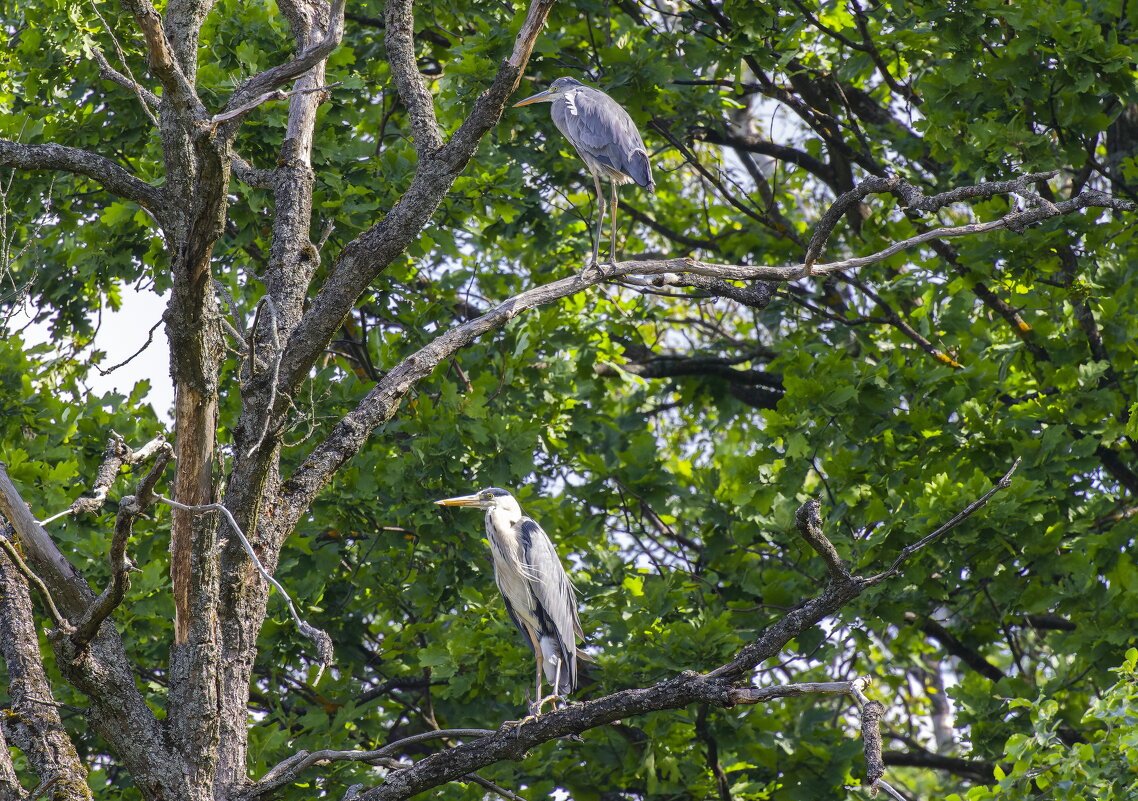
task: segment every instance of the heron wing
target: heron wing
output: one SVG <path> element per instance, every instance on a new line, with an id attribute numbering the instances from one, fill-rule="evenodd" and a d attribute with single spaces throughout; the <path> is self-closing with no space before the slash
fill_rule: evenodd
<path id="1" fill-rule="evenodd" d="M 569 666 L 569 678 L 571 687 L 576 688 L 576 637 L 582 635 L 573 586 L 549 538 L 537 523 L 526 516 L 519 523 L 519 538 L 531 591 L 537 606 L 539 620 L 548 631 L 538 632 L 555 637 L 559 647 L 561 660 Z"/>
<path id="2" fill-rule="evenodd" d="M 555 103 L 554 121 L 581 154 L 587 164 L 591 159 L 628 176 L 641 186 L 653 190 L 654 183 L 645 146 L 635 124 L 625 109 L 603 92 L 586 86 L 575 91 L 571 105 Z"/>

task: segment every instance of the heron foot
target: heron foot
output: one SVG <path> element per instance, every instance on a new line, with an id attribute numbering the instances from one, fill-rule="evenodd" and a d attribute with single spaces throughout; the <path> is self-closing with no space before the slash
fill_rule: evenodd
<path id="1" fill-rule="evenodd" d="M 529 710 L 529 714 L 526 720 L 535 719 L 541 715 L 541 710 L 546 703 L 552 703 L 555 710 L 556 708 L 556 702 L 561 700 L 561 696 L 557 694 L 552 694 L 530 704 Z"/>

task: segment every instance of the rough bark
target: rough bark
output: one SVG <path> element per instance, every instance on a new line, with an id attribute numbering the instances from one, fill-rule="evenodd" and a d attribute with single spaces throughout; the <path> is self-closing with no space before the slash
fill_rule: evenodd
<path id="1" fill-rule="evenodd" d="M 63 727 L 43 665 L 28 586 L 14 563 L 4 554 L 0 552 L 0 649 L 7 668 L 12 709 L 4 718 L 4 734 L 27 758 L 41 785 L 50 784 L 45 791 L 46 797 L 59 801 L 89 801 L 92 796 L 86 782 L 87 773 L 68 734 Z M 0 794 L 16 777 L 0 770 Z"/>

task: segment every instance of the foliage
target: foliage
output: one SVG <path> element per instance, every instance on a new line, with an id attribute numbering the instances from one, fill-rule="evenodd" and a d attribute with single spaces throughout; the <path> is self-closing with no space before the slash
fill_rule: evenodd
<path id="1" fill-rule="evenodd" d="M 717 665 L 821 586 L 826 570 L 792 533 L 795 508 L 820 494 L 828 535 L 855 568 L 871 574 L 989 488 L 1018 455 L 1025 460 L 1012 487 L 966 525 L 756 673 L 757 684 L 872 677 L 888 712 L 886 750 L 910 752 L 924 768 L 891 768 L 887 777 L 925 797 L 1123 798 L 1134 791 L 1134 650 L 1106 690 L 1138 627 L 1134 547 L 1138 485 L 1138 248 L 1130 216 L 1091 209 L 1028 228 L 926 244 L 859 271 L 781 286 L 764 309 L 689 290 L 608 286 L 525 314 L 466 348 L 422 382 L 314 503 L 284 547 L 275 576 L 337 645 L 337 667 L 315 685 L 310 650 L 279 600 L 271 600 L 254 671 L 248 771 L 253 779 L 298 749 L 369 748 L 430 727 L 495 726 L 520 714 L 533 666 L 499 602 L 477 514 L 436 510 L 433 499 L 492 485 L 515 489 L 524 508 L 550 531 L 578 587 L 592 652 L 584 699 Z M 538 87 L 565 73 L 595 82 L 628 108 L 653 152 L 658 192 L 622 191 L 622 250 L 754 265 L 796 263 L 822 211 L 863 176 L 890 172 L 931 193 L 1045 169 L 1065 171 L 1038 189 L 1048 203 L 1088 187 L 1135 198 L 1135 4 L 958 2 L 585 3 L 556 5 L 527 73 Z M 372 286 L 294 402 L 281 459 L 287 476 L 386 371 L 448 328 L 527 288 L 578 273 L 591 244 L 592 182 L 541 106 L 507 111 L 415 242 Z M 0 299 L 7 310 L 24 303 L 52 327 L 50 347 L 31 347 L 8 323 L 0 350 L 0 454 L 41 520 L 86 491 L 110 429 L 139 445 L 165 425 L 144 402 L 144 385 L 125 398 L 85 392 L 97 319 L 128 283 L 168 292 L 171 257 L 148 214 L 79 176 L 1 169 L 6 209 Z M 695 799 L 716 797 L 720 769 L 733 799 L 833 799 L 862 775 L 859 738 L 846 701 L 797 698 L 759 708 L 666 711 L 587 732 L 583 743 L 555 742 L 483 775 L 528 797 Z M 150 86 L 141 37 L 119 6 L 34 0 L 6 13 L 0 64 L 0 137 L 31 144 L 54 142 L 95 150 L 155 184 L 163 181 L 161 140 L 130 91 L 100 78 L 93 47 L 117 64 L 112 30 L 135 77 Z M 379 2 L 361 3 L 327 69 L 335 87 L 317 122 L 312 240 L 333 223 L 318 284 L 339 249 L 383 216 L 408 188 L 417 158 L 384 53 Z M 418 52 L 444 132 L 453 133 L 514 39 L 515 9 L 481 0 L 417 8 Z M 167 509 L 138 525 L 130 554 L 142 570 L 115 616 L 152 708 L 164 715 L 171 622 Z M 240 79 L 288 58 L 287 28 L 272 3 L 221 0 L 203 29 L 198 92 L 215 110 Z M 244 330 L 265 290 L 273 195 L 233 179 L 227 231 L 214 251 L 213 276 L 234 304 L 222 310 Z M 881 195 L 847 214 L 821 261 L 872 253 L 930 228 L 992 219 L 1041 198 L 999 197 L 922 216 Z M 114 502 L 98 517 L 59 521 L 50 531 L 95 587 L 103 586 Z M 234 146 L 253 166 L 272 167 L 284 137 L 284 104 L 267 104 L 248 115 Z M 79 717 L 65 720 L 86 758 L 98 799 L 141 797 Z M 374 768 L 347 762 L 312 770 L 280 797 L 302 799 L 377 780 Z M 240 393 L 222 394 L 218 470 L 232 466 Z M 919 761 L 936 750 L 996 771 L 993 785 Z M 935 714 L 949 696 L 955 733 L 938 745 Z M 222 365 L 222 386 L 240 386 L 241 357 L 232 350 Z M 482 787 L 453 783 L 438 798 L 482 798 Z M 121 477 L 111 500 L 133 491 L 136 476 Z M 60 702 L 84 702 L 56 676 Z"/>

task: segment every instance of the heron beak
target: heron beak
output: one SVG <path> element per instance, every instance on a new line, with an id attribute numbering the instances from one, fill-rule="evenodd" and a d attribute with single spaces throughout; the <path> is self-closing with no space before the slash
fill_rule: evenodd
<path id="1" fill-rule="evenodd" d="M 476 494 L 463 496 L 437 500 L 434 503 L 438 505 L 448 506 L 481 507 L 480 497 Z"/>
<path id="2" fill-rule="evenodd" d="M 551 92 L 550 90 L 546 90 L 525 99 L 517 103 L 513 104 L 513 107 L 518 107 L 528 105 L 537 102 L 552 100 Z"/>

